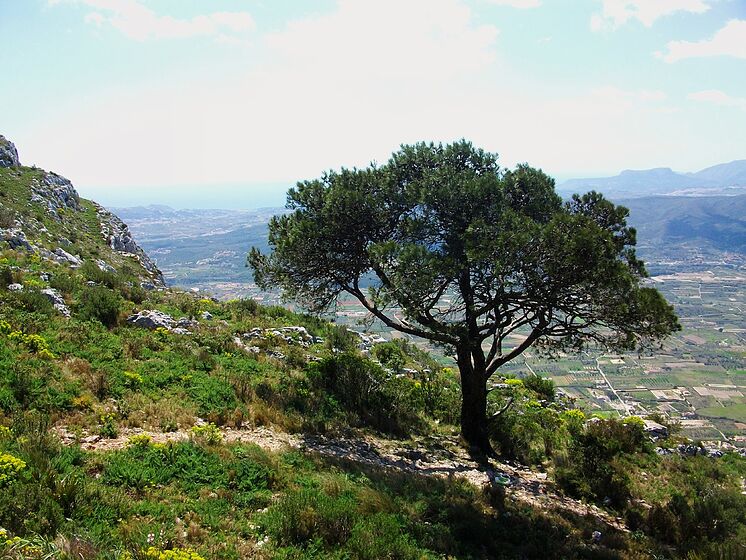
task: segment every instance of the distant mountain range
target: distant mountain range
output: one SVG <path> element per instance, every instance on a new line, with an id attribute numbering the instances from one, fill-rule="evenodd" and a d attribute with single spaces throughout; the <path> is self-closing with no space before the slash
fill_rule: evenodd
<path id="1" fill-rule="evenodd" d="M 633 198 L 615 201 L 630 209 L 629 221 L 637 230 L 638 247 L 649 256 L 653 254 L 659 259 L 666 260 L 673 257 L 675 252 L 685 247 L 698 249 L 704 252 L 734 252 L 746 255 L 746 194 L 735 196 L 662 196 Z"/>
<path id="2" fill-rule="evenodd" d="M 658 168 L 646 170 L 626 170 L 613 177 L 578 179 L 572 179 L 558 185 L 558 191 L 563 194 L 593 190 L 599 191 L 613 198 L 673 194 L 693 196 L 746 194 L 746 160 L 739 160 L 713 166 L 694 173 L 678 173 L 669 168 Z"/>
<path id="3" fill-rule="evenodd" d="M 267 224 L 272 215 L 284 212 L 283 208 L 269 208 L 256 211 L 214 210 L 175 210 L 165 206 L 112 209 L 128 223 L 138 242 L 155 260 L 170 284 L 187 287 L 202 287 L 216 292 L 219 284 L 230 283 L 246 284 L 252 280 L 250 271 L 244 267 L 246 254 L 251 246 L 257 246 L 264 251 L 268 251 Z M 641 258 L 650 263 L 669 263 L 651 268 L 658 273 L 671 269 L 672 263 L 677 262 L 676 270 L 697 269 L 710 263 L 727 261 L 737 265 L 746 263 L 746 194 L 733 196 L 656 196 L 619 198 L 612 196 L 613 200 L 631 209 L 629 221 L 638 231 L 638 248 Z"/>
<path id="4" fill-rule="evenodd" d="M 638 229 L 638 248 L 641 256 L 650 263 L 669 263 L 662 266 L 699 267 L 714 262 L 730 262 L 738 266 L 746 261 L 746 159 L 709 167 L 695 173 L 678 173 L 668 168 L 623 172 L 614 177 L 570 180 L 560 185 L 557 190 L 566 197 L 572 192 L 600 191 L 616 203 L 621 203 L 630 209 L 629 223 Z M 246 253 L 252 245 L 267 251 L 267 224 L 271 216 L 286 211 L 281 208 L 266 208 L 258 210 L 176 210 L 162 204 L 129 208 L 114 208 L 114 212 L 125 220 L 140 244 L 157 262 L 170 284 L 216 290 L 219 284 L 245 284 L 251 282 L 251 273 L 244 266 Z"/>

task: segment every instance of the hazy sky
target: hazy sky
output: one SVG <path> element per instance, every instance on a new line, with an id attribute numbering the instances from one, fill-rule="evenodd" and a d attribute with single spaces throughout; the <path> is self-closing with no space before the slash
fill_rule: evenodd
<path id="1" fill-rule="evenodd" d="M 499 155 L 504 166 L 526 161 L 560 178 L 614 174 L 625 168 L 668 166 L 685 172 L 746 156 L 746 0 L 0 0 L 0 132 L 16 142 L 23 162 L 57 171 L 73 180 L 82 194 L 112 205 L 161 202 L 179 206 L 253 207 L 282 204 L 286 187 L 298 180 L 316 177 L 325 169 L 384 161 L 400 144 L 424 140 L 448 141 L 464 137 Z"/>

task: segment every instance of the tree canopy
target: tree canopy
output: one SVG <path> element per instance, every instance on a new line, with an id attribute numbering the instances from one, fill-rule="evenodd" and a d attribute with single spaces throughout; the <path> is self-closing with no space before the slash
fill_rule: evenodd
<path id="1" fill-rule="evenodd" d="M 613 204 L 595 191 L 563 201 L 555 192 L 553 178 L 525 164 L 506 171 L 497 164 L 497 156 L 463 141 L 447 145 L 421 143 L 400 148 L 385 165 L 328 172 L 318 179 L 300 182 L 288 194 L 288 214 L 272 218 L 269 228 L 270 255 L 263 255 L 254 247 L 247 258 L 260 287 L 281 287 L 284 293 L 315 312 L 327 310 L 342 292 L 354 296 L 374 316 L 392 329 L 453 347 L 457 357 L 463 392 L 462 433 L 469 443 L 487 450 L 486 381 L 502 366 L 535 344 L 548 348 L 579 350 L 590 343 L 621 351 L 651 345 L 680 327 L 672 308 L 657 290 L 644 284 L 646 269 L 635 253 L 635 230 L 627 225 L 628 209 Z"/>

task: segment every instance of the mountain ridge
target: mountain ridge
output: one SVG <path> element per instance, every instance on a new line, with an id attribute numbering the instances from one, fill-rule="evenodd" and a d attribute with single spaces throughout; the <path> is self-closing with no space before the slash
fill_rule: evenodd
<path id="1" fill-rule="evenodd" d="M 683 173 L 677 172 L 668 167 L 660 167 L 642 170 L 623 170 L 617 176 L 606 177 L 570 179 L 558 185 L 558 191 L 564 193 L 592 190 L 597 190 L 609 196 L 644 196 L 666 194 L 677 194 L 684 190 L 694 194 L 720 193 L 735 188 L 746 187 L 746 159 L 714 165 L 692 173 Z"/>

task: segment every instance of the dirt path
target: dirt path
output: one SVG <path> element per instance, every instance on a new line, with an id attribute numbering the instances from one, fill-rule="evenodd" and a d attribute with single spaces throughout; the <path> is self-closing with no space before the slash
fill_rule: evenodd
<path id="1" fill-rule="evenodd" d="M 535 471 L 517 463 L 492 460 L 487 464 L 479 464 L 471 459 L 455 438 L 424 438 L 413 441 L 400 441 L 365 435 L 353 437 L 336 437 L 290 434 L 266 427 L 249 427 L 239 429 L 221 428 L 225 443 L 239 442 L 252 443 L 271 451 L 293 448 L 327 457 L 424 476 L 461 477 L 479 487 L 489 484 L 504 486 L 507 496 L 540 508 L 566 511 L 581 516 L 592 516 L 617 530 L 627 531 L 622 519 L 614 517 L 599 508 L 559 494 L 545 473 Z M 66 445 L 79 441 L 83 449 L 94 451 L 116 450 L 125 447 L 131 436 L 141 434 L 150 436 L 155 443 L 187 440 L 190 434 L 184 430 L 167 433 L 131 429 L 123 431 L 116 439 L 105 439 L 98 436 L 84 436 L 79 440 L 62 426 L 55 430 Z"/>

